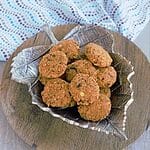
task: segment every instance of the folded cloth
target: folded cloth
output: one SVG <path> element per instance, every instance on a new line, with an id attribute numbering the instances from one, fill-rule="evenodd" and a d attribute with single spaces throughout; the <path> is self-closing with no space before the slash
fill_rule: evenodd
<path id="1" fill-rule="evenodd" d="M 41 30 L 41 26 L 48 23 L 49 25 L 53 26 L 61 24 L 68 24 L 72 23 L 85 24 L 94 24 L 99 25 L 105 27 L 114 31 L 118 31 L 129 39 L 134 40 L 148 22 L 150 19 L 150 0 L 90 0 L 4 0 L 0 2 L 0 60 L 7 60 L 14 50 L 25 40 L 34 35 Z"/>

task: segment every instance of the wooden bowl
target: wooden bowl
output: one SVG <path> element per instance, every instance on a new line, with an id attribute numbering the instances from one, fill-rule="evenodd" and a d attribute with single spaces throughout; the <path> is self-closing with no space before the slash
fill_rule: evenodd
<path id="1" fill-rule="evenodd" d="M 147 121 L 148 115 L 145 115 L 144 110 L 149 110 L 148 99 L 146 95 L 148 92 L 148 83 L 144 80 L 149 81 L 149 77 L 148 75 L 149 69 L 149 65 L 147 61 L 143 55 L 135 45 L 116 33 L 112 33 L 115 41 L 114 46 L 114 50 L 117 54 L 118 52 L 132 62 L 135 67 L 136 74 L 133 80 L 134 83 L 133 88 L 137 90 L 135 90 L 135 101 L 129 109 L 128 121 L 127 126 L 127 134 L 129 138 L 128 141 L 123 141 L 120 143 L 118 139 L 110 135 L 106 135 L 102 133 L 98 133 L 91 131 L 68 125 L 57 119 L 55 119 L 35 106 L 31 104 L 31 97 L 28 91 L 28 87 L 25 85 L 19 84 L 9 79 L 11 76 L 10 71 L 11 67 L 10 66 L 12 62 L 12 58 L 15 56 L 24 48 L 30 47 L 34 45 L 50 44 L 50 42 L 45 34 L 42 32 L 30 39 L 21 45 L 12 56 L 8 62 L 6 66 L 3 74 L 2 89 L 2 93 L 3 99 L 2 104 L 4 112 L 6 115 L 8 120 L 12 127 L 17 133 L 20 137 L 24 139 L 28 144 L 32 145 L 34 142 L 40 150 L 44 145 L 46 150 L 50 145 L 54 149 L 60 148 L 63 142 L 63 138 L 65 140 L 65 144 L 63 144 L 63 149 L 70 149 L 74 143 L 80 142 L 78 143 L 80 144 L 75 146 L 79 148 L 85 142 L 81 139 L 83 138 L 87 140 L 87 145 L 85 145 L 83 149 L 89 148 L 98 149 L 99 146 L 103 145 L 102 143 L 108 143 L 104 146 L 111 149 L 112 145 L 111 143 L 117 143 L 112 147 L 120 148 L 132 142 L 143 132 L 145 125 Z M 68 25 L 64 26 L 55 27 L 54 30 L 55 35 L 60 39 L 75 25 Z M 140 85 L 146 90 L 142 91 L 136 88 Z M 139 94 L 145 99 L 144 104 L 140 100 L 140 98 Z M 136 122 L 141 118 L 142 122 L 140 125 Z M 97 143 L 89 145 L 93 140 Z M 143 73 L 138 74 L 139 70 Z M 138 61 L 142 59 L 142 63 Z M 78 136 L 82 136 L 78 139 L 77 138 Z M 139 63 L 140 63 L 140 70 L 139 67 Z M 65 139 L 62 137 L 66 137 Z M 59 144 L 55 144 L 59 142 Z"/>

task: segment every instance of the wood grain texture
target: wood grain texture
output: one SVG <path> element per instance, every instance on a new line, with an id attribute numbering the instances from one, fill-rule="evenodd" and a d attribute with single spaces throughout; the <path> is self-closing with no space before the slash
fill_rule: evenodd
<path id="1" fill-rule="evenodd" d="M 115 40 L 114 51 L 118 52 L 124 56 L 129 60 L 131 60 L 136 74 L 132 79 L 133 84 L 134 82 L 133 88 L 135 92 L 134 95 L 135 100 L 129 108 L 127 116 L 127 126 L 126 131 L 129 139 L 126 141 L 120 139 L 114 136 L 103 133 L 80 128 L 68 124 L 58 119 L 54 118 L 47 113 L 40 110 L 38 107 L 31 104 L 31 98 L 27 90 L 27 86 L 20 84 L 10 80 L 10 70 L 11 58 L 7 63 L 3 74 L 2 85 L 1 100 L 3 111 L 7 117 L 7 119 L 11 126 L 20 137 L 27 143 L 32 146 L 33 144 L 37 150 L 60 150 L 58 149 L 65 150 L 97 150 L 101 149 L 110 150 L 122 149 L 134 141 L 142 134 L 146 127 L 149 119 L 150 107 L 149 82 L 150 84 L 150 65 L 146 58 L 138 48 L 131 42 L 125 38 L 116 33 L 113 33 Z M 28 40 L 21 45 L 12 56 L 13 57 L 20 51 L 24 48 L 29 47 L 35 45 L 46 44 L 50 44 L 49 40 L 45 34 L 41 32 L 34 37 Z M 54 29 L 56 37 L 62 38 L 65 33 L 73 27 L 70 26 L 62 26 Z"/>
<path id="2" fill-rule="evenodd" d="M 0 149 L 3 150 L 9 150 L 7 149 L 16 150 L 30 150 L 32 147 L 25 143 L 14 131 L 11 127 L 6 118 L 2 110 L 1 105 L 0 106 Z M 6 63 L 7 62 L 0 62 L 0 83 L 1 83 L 2 75 L 3 70 Z M 0 84 L 0 89 L 1 87 L 1 86 Z"/>

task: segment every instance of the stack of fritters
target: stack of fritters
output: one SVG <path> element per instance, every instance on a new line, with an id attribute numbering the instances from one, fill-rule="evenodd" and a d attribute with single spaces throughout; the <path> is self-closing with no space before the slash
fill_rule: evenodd
<path id="1" fill-rule="evenodd" d="M 100 46 L 94 43 L 90 43 L 85 46 L 82 51 L 82 55 L 81 55 L 79 46 L 77 42 L 73 40 L 63 40 L 56 45 L 51 48 L 48 54 L 44 55 L 39 64 L 39 79 L 44 86 L 44 89 L 41 94 L 44 103 L 51 107 L 60 107 L 64 108 L 73 106 L 77 107 L 80 115 L 83 119 L 93 121 L 98 121 L 103 119 L 109 115 L 111 108 L 111 99 L 110 101 L 111 93 L 110 88 L 116 81 L 117 74 L 115 70 L 111 65 L 112 59 L 107 51 Z"/>

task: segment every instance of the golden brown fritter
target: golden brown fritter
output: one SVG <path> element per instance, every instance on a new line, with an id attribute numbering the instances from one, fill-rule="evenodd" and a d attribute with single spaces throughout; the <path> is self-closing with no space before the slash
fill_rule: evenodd
<path id="1" fill-rule="evenodd" d="M 63 51 L 67 56 L 69 59 L 74 59 L 78 57 L 79 53 L 79 46 L 77 42 L 73 40 L 63 40 L 61 41 L 56 45 L 51 48 L 50 52 L 56 51 L 60 50 L 58 51 Z"/>
<path id="2" fill-rule="evenodd" d="M 39 73 L 39 77 L 38 78 L 40 82 L 44 85 L 46 85 L 46 83 L 51 79 L 44 77 L 42 77 Z"/>
<path id="3" fill-rule="evenodd" d="M 94 43 L 90 43 L 85 46 L 83 51 L 80 50 L 78 45 L 76 41 L 72 40 L 64 40 L 59 43 L 51 48 L 50 52 L 44 56 L 41 60 L 39 64 L 39 79 L 44 86 L 44 89 L 41 94 L 43 102 L 50 107 L 58 107 L 65 108 L 75 106 L 77 105 L 78 111 L 83 119 L 93 121 L 99 121 L 105 118 L 109 115 L 111 108 L 111 103 L 110 99 L 111 95 L 110 87 L 116 82 L 117 74 L 114 68 L 111 66 L 112 60 L 108 52 L 106 51 L 100 46 Z"/>
<path id="4" fill-rule="evenodd" d="M 67 82 L 59 78 L 55 78 L 57 79 L 52 79 L 48 81 L 46 85 L 45 84 L 44 89 L 41 94 L 42 96 L 42 98 L 43 102 L 49 106 L 54 107 L 67 107 L 73 105 L 71 95 L 70 97 L 68 86 L 69 86 Z"/>
<path id="5" fill-rule="evenodd" d="M 91 76 L 95 76 L 94 75 L 96 76 L 96 70 L 92 64 L 92 63 L 87 60 L 77 60 L 79 61 L 75 61 L 74 63 L 69 64 L 66 70 L 66 79 L 67 81 L 71 81 L 76 74 L 79 73 L 87 74 Z"/>
<path id="6" fill-rule="evenodd" d="M 58 51 L 53 51 L 55 52 L 51 52 L 49 53 L 44 56 L 43 57 L 40 62 L 39 65 L 39 72 L 42 77 L 49 78 L 55 78 L 60 77 L 63 73 L 64 75 L 65 69 L 66 71 L 68 59 L 64 52 Z"/>
<path id="7" fill-rule="evenodd" d="M 106 95 L 106 96 L 110 98 L 111 96 L 111 92 L 110 88 L 107 87 L 103 88 L 100 87 L 100 94 Z"/>
<path id="8" fill-rule="evenodd" d="M 103 68 L 99 68 L 97 71 L 97 82 L 100 88 L 101 87 L 110 87 L 116 82 L 117 74 L 115 70 L 112 66 L 108 66 L 110 67 Z"/>
<path id="9" fill-rule="evenodd" d="M 72 80 L 69 87 L 70 92 L 74 100 L 75 101 L 76 101 L 78 105 L 88 105 L 93 102 L 98 100 L 99 96 L 99 87 L 94 78 L 88 75 L 89 74 L 84 74 L 80 73 L 76 75 Z"/>
<path id="10" fill-rule="evenodd" d="M 101 94 L 100 95 L 99 99 L 91 104 L 87 105 L 88 106 L 82 105 L 78 106 L 78 111 L 81 117 L 85 119 L 86 120 L 95 121 L 99 121 L 105 118 L 109 115 L 111 108 L 111 103 L 110 99 L 105 95 Z"/>
<path id="11" fill-rule="evenodd" d="M 102 48 L 101 46 L 94 43 L 90 43 L 86 45 L 85 48 L 85 54 L 90 61 L 96 66 L 101 67 L 106 67 L 111 65 L 112 61 L 112 59 L 107 51 Z"/>

